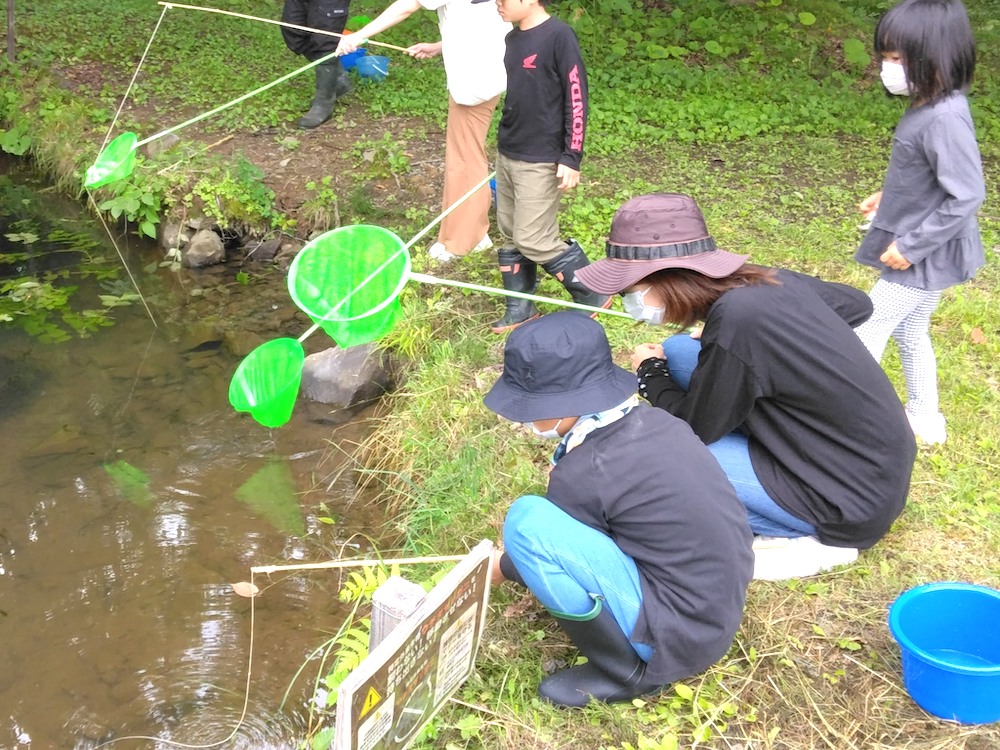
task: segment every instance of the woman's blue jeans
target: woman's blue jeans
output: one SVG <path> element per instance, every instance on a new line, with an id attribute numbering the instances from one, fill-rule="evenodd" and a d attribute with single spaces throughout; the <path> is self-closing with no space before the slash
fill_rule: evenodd
<path id="1" fill-rule="evenodd" d="M 621 550 L 609 536 L 576 520 L 545 498 L 528 494 L 517 499 L 507 513 L 503 531 L 503 545 L 528 588 L 553 615 L 567 619 L 586 619 L 595 609 L 595 599 L 600 598 L 625 634 L 631 635 L 643 603 L 638 570 L 633 560 Z M 652 654 L 652 647 L 629 640 L 642 660 L 648 661 Z"/>
<path id="2" fill-rule="evenodd" d="M 731 433 L 707 446 L 722 467 L 734 488 L 738 497 L 746 508 L 751 529 L 754 534 L 781 537 L 797 537 L 815 534 L 815 527 L 789 513 L 777 505 L 762 486 L 752 466 L 747 437 L 738 433 Z M 674 335 L 662 343 L 671 376 L 684 390 L 688 389 L 692 373 L 696 366 L 701 343 L 686 333 Z"/>

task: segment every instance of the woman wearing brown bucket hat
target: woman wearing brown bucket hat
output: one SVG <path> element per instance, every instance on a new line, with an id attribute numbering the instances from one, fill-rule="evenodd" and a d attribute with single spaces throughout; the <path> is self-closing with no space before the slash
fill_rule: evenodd
<path id="1" fill-rule="evenodd" d="M 686 326 L 704 322 L 699 338 L 681 332 L 658 344 L 639 344 L 633 355 L 641 394 L 651 403 L 687 421 L 719 461 L 747 509 L 755 541 L 755 577 L 772 580 L 812 574 L 855 560 L 858 549 L 875 545 L 904 507 L 917 448 L 901 403 L 891 383 L 852 330 L 871 315 L 871 300 L 859 290 L 796 272 L 747 264 L 747 257 L 718 249 L 693 198 L 678 194 L 652 194 L 628 200 L 614 216 L 606 249 L 608 257 L 576 272 L 579 280 L 598 294 L 624 293 L 626 311 L 646 323 Z"/>

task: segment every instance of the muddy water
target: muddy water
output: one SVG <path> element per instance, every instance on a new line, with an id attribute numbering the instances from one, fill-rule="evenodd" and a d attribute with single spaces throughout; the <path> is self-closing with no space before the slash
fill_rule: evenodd
<path id="1" fill-rule="evenodd" d="M 92 748 L 112 738 L 141 734 L 199 746 L 236 736 L 221 747 L 256 749 L 293 747 L 308 725 L 306 705 L 319 664 L 311 665 L 293 686 L 284 711 L 278 705 L 306 656 L 335 630 L 345 614 L 336 601 L 337 581 L 331 573 L 305 573 L 256 583 L 269 587 L 255 602 L 249 708 L 241 724 L 251 637 L 251 601 L 234 595 L 230 583 L 250 579 L 249 566 L 330 558 L 355 531 L 373 532 L 380 522 L 356 499 L 349 473 L 340 473 L 329 455 L 329 442 L 357 442 L 369 429 L 363 418 L 337 426 L 309 419 L 301 408 L 281 430 L 267 430 L 229 408 L 226 388 L 239 358 L 212 344 L 194 345 L 167 282 L 153 297 L 162 326 L 154 328 L 140 306 L 124 308 L 114 324 L 91 338 L 58 345 L 42 344 L 7 326 L 0 326 L 0 541 L 0 749 Z M 55 222 L 81 219 L 76 205 L 60 208 L 51 196 Z M 163 742 L 126 740 L 110 748 L 167 747 Z M 338 523 L 322 523 L 312 514 L 321 500 Z M 255 302 L 266 304 L 259 288 Z"/>

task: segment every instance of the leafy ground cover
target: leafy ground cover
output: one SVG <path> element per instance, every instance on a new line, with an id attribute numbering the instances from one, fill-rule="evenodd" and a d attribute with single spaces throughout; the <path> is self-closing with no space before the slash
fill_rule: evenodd
<path id="1" fill-rule="evenodd" d="M 462 697 L 478 711 L 461 706 L 437 718 L 438 733 L 425 747 L 666 748 L 988 748 L 1000 741 L 996 728 L 960 728 L 932 720 L 910 702 L 901 685 L 899 655 L 885 624 L 888 605 L 906 588 L 932 580 L 967 580 L 997 586 L 997 492 L 993 478 L 997 430 L 989 416 L 998 408 L 997 325 L 991 320 L 997 271 L 996 257 L 975 282 L 950 292 L 935 319 L 944 411 L 950 419 L 948 444 L 919 452 L 908 508 L 887 537 L 850 568 L 801 581 L 751 584 L 744 624 L 728 657 L 705 675 L 669 689 L 665 695 L 624 707 L 597 707 L 571 715 L 545 707 L 531 693 L 543 670 L 573 659 L 574 653 L 531 599 L 508 589 L 495 598 L 495 618 L 479 672 Z M 420 362 L 358 464 L 400 509 L 398 527 L 414 549 L 427 552 L 453 546 L 458 532 L 466 545 L 485 535 L 497 535 L 509 500 L 522 494 L 543 491 L 548 447 L 481 408 L 481 397 L 498 375 L 503 343 L 480 333 L 497 310 L 491 301 L 444 293 L 432 298 L 410 292 L 405 325 L 393 333 L 393 343 Z M 637 170 L 620 188 L 627 195 L 659 187 L 694 186 L 718 241 L 761 262 L 780 264 L 867 287 L 875 280 L 869 271 L 853 265 L 849 255 L 859 236 L 850 196 L 877 180 L 877 170 L 854 168 L 871 158 L 871 144 L 806 137 L 791 144 L 780 139 L 709 147 L 668 147 L 662 156 L 677 169 L 666 182 L 657 166 Z M 649 338 L 649 330 L 612 319 L 604 323 L 623 365 L 632 346 Z M 891 352 L 884 366 L 902 390 L 899 362 Z M 814 168 L 808 177 L 796 166 L 808 157 Z M 991 219 L 987 240 L 996 245 L 996 221 Z M 786 182 L 789 170 L 798 175 L 794 186 Z M 567 214 L 584 210 L 580 201 Z"/>
<path id="2" fill-rule="evenodd" d="M 990 194 L 980 216 L 990 261 L 975 281 L 948 292 L 933 322 L 944 411 L 950 421 L 947 445 L 920 451 L 907 509 L 886 538 L 847 569 L 801 581 L 751 584 L 744 624 L 728 656 L 708 672 L 636 703 L 566 713 L 543 705 L 533 691 L 543 672 L 573 660 L 575 654 L 535 603 L 510 588 L 498 591 L 476 674 L 419 741 L 424 748 L 605 748 L 609 750 L 883 748 L 986 750 L 1000 745 L 997 727 L 961 727 L 934 720 L 912 704 L 901 685 L 899 655 L 885 624 L 887 607 L 903 589 L 931 580 L 965 580 L 999 586 L 997 458 L 1000 439 L 1000 326 L 996 324 L 1000 209 L 995 190 L 1000 172 L 1000 7 L 995 0 L 968 0 L 982 52 L 973 103 Z M 868 288 L 875 274 L 850 260 L 860 236 L 855 203 L 879 187 L 901 103 L 883 96 L 868 48 L 876 17 L 888 4 L 879 0 L 764 2 L 592 0 L 559 4 L 558 13 L 577 28 L 590 71 L 593 115 L 583 185 L 566 199 L 561 226 L 597 258 L 613 212 L 627 197 L 657 189 L 694 194 L 720 244 L 766 264 L 778 264 Z M 443 153 L 444 79 L 440 66 L 393 55 L 388 81 L 358 86 L 329 124 L 307 134 L 292 127 L 312 94 L 308 74 L 184 132 L 180 145 L 142 161 L 134 176 L 97 196 L 139 226 L 169 211 L 206 210 L 239 222 L 300 234 L 358 220 L 384 225 L 406 238 L 435 215 Z M 408 378 L 370 442 L 359 449 L 355 468 L 392 508 L 392 532 L 410 552 L 446 554 L 497 534 L 510 500 L 543 489 L 547 447 L 483 409 L 480 400 L 499 372 L 503 341 L 486 330 L 500 304 L 495 298 L 412 284 L 404 293 L 405 319 L 384 342 L 408 362 Z M 78 185 L 83 168 L 94 157 L 162 9 L 146 1 L 52 0 L 17 6 L 21 67 L 3 72 L 3 149 L 31 153 L 66 186 Z M 244 93 L 296 66 L 273 27 L 174 9 L 168 12 L 115 129 L 134 128 L 142 137 Z M 416 269 L 490 285 L 499 283 L 491 254 L 476 254 L 454 266 L 438 266 L 414 252 Z M 623 364 L 632 346 L 650 337 L 650 329 L 610 318 L 604 322 Z M 435 38 L 433 14 L 423 13 L 382 37 L 397 45 Z M 227 0 L 217 6 L 277 19 L 281 3 Z M 901 368 L 892 350 L 883 365 L 901 390 Z M 540 291 L 562 297 L 562 288 L 548 278 Z M 363 0 L 351 12 L 377 12 L 379 4 Z"/>

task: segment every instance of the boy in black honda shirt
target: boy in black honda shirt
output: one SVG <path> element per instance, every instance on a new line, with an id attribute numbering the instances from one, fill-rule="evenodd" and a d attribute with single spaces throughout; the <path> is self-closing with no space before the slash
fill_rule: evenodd
<path id="1" fill-rule="evenodd" d="M 562 192 L 578 185 L 588 110 L 587 78 L 578 42 L 573 30 L 561 20 L 550 16 L 545 8 L 546 0 L 496 0 L 501 17 L 517 26 L 506 37 L 507 90 L 498 131 L 498 154 L 496 174 L 497 223 L 506 240 L 497 255 L 505 290 L 532 293 L 537 289 L 537 263 L 558 279 L 576 302 L 597 307 L 609 307 L 612 297 L 593 293 L 574 280 L 574 272 L 590 262 L 577 242 L 560 239 L 557 217 Z M 510 330 L 540 314 L 531 301 L 507 297 L 504 316 L 490 326 L 495 333 Z"/>

